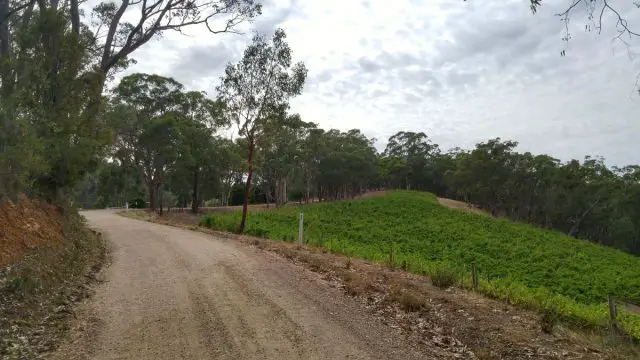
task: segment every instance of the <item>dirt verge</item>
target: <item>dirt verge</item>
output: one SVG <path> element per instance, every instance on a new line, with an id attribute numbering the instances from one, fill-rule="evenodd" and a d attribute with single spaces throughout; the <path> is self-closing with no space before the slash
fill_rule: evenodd
<path id="1" fill-rule="evenodd" d="M 21 196 L 15 204 L 9 201 L 4 201 L 0 206 L 0 267 L 3 267 L 24 257 L 26 253 L 35 248 L 55 248 L 63 245 L 63 217 L 60 211 L 54 206 L 43 201 L 30 199 Z"/>
<path id="2" fill-rule="evenodd" d="M 439 204 L 451 209 L 459 210 L 477 214 L 482 215 L 488 216 L 489 214 L 487 212 L 480 208 L 471 204 L 461 201 L 454 200 L 446 198 L 440 198 L 439 196 L 438 200 Z"/>
<path id="3" fill-rule="evenodd" d="M 0 212 L 2 231 L 0 238 L 1 259 L 0 268 L 0 359 L 33 359 L 45 357 L 46 353 L 54 349 L 68 328 L 69 321 L 73 316 L 74 304 L 83 300 L 91 294 L 90 282 L 99 277 L 99 272 L 106 259 L 106 246 L 100 235 L 89 230 L 86 226 L 82 217 L 76 213 L 64 216 L 53 206 L 40 201 L 23 198 L 17 204 L 5 203 Z"/>

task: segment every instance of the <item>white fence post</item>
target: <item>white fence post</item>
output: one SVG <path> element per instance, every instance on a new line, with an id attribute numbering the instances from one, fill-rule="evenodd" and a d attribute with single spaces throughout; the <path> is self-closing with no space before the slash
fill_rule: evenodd
<path id="1" fill-rule="evenodd" d="M 303 213 L 300 213 L 299 218 L 299 222 L 298 241 L 301 244 L 305 243 L 304 242 L 304 238 L 303 234 L 304 230 L 303 231 L 304 218 Z"/>

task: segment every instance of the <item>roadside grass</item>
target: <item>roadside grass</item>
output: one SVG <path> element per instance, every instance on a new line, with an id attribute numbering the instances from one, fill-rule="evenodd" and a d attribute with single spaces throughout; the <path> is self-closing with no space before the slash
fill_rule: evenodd
<path id="1" fill-rule="evenodd" d="M 106 259 L 106 245 L 101 236 L 88 229 L 83 218 L 75 212 L 65 217 L 62 232 L 64 239 L 62 246 L 31 249 L 23 259 L 4 268 L 0 268 L 0 359 L 24 359 L 39 358 L 40 354 L 53 350 L 68 329 L 69 321 L 73 314 L 73 304 L 89 296 L 91 291 L 87 283 L 95 278 Z"/>
<path id="2" fill-rule="evenodd" d="M 609 320 L 607 298 L 609 294 L 640 304 L 640 258 L 612 249 L 572 238 L 555 231 L 546 230 L 525 224 L 449 209 L 438 204 L 436 197 L 428 193 L 397 191 L 365 199 L 314 204 L 298 207 L 287 207 L 272 211 L 251 213 L 246 230 L 248 235 L 290 242 L 297 238 L 299 212 L 304 211 L 304 237 L 307 244 L 327 249 L 331 252 L 364 259 L 396 268 L 403 268 L 412 273 L 429 275 L 436 285 L 446 287 L 453 283 L 466 287 L 471 287 L 471 264 L 476 263 L 479 279 L 479 291 L 494 298 L 508 300 L 511 304 L 540 311 L 553 321 L 557 319 L 581 327 L 607 327 Z M 212 229 L 233 232 L 239 224 L 240 214 L 235 212 L 209 214 L 201 219 L 201 225 Z M 618 320 L 626 333 L 640 340 L 640 316 L 620 310 Z"/>

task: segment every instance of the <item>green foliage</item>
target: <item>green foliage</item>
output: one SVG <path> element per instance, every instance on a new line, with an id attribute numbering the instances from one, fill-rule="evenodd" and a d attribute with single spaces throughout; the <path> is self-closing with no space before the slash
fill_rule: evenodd
<path id="1" fill-rule="evenodd" d="M 10 49 L 0 55 L 0 98 L 2 110 L 0 121 L 0 157 L 1 168 L 6 169 L 6 173 L 0 176 L 0 187 L 13 192 L 36 189 L 43 196 L 53 199 L 65 194 L 90 171 L 94 169 L 111 138 L 109 130 L 102 121 L 99 96 L 95 112 L 91 117 L 82 111 L 88 106 L 88 95 L 100 87 L 100 77 L 79 79 L 88 69 L 91 62 L 91 52 L 87 50 L 88 38 L 86 33 L 75 34 L 69 28 L 69 19 L 61 12 L 48 7 L 34 13 L 27 19 L 2 26 L 11 26 L 4 31 L 12 32 Z"/>
<path id="2" fill-rule="evenodd" d="M 424 132 L 419 133 L 400 131 L 389 138 L 382 161 L 386 164 L 386 182 L 390 187 L 420 190 L 432 190 L 433 180 L 430 173 L 430 164 L 434 155 L 439 154 L 439 149 L 437 144 L 433 144 Z"/>
<path id="3" fill-rule="evenodd" d="M 114 155 L 124 167 L 130 167 L 140 175 L 147 188 L 150 207 L 155 210 L 161 189 L 169 181 L 170 190 L 175 193 L 181 204 L 191 201 L 197 205 L 192 208 L 196 211 L 202 201 L 203 184 L 214 181 L 219 175 L 216 153 L 218 141 L 212 136 L 216 126 L 226 124 L 221 114 L 222 105 L 205 97 L 203 92 L 183 92 L 183 85 L 171 78 L 154 75 L 136 73 L 124 77 L 115 89 L 115 103 L 109 110 L 108 117 L 116 132 L 116 138 L 112 151 Z"/>
<path id="4" fill-rule="evenodd" d="M 448 209 L 438 204 L 435 196 L 425 193 L 401 191 L 361 200 L 324 203 L 254 213 L 245 232 L 278 240 L 293 238 L 297 232 L 298 214 L 302 211 L 305 215 L 305 238 L 311 245 L 330 247 L 334 251 L 382 263 L 388 263 L 390 246 L 393 242 L 393 260 L 396 266 L 406 261 L 409 271 L 429 274 L 438 281 L 443 280 L 443 286 L 452 281 L 470 283 L 470 263 L 476 262 L 481 291 L 498 298 L 509 299 L 513 304 L 553 311 L 568 319 L 594 325 L 605 325 L 607 320 L 606 300 L 609 293 L 640 303 L 640 259 L 620 251 L 575 239 L 554 231 L 544 230 L 525 224 Z M 228 231 L 235 228 L 239 220 L 239 213 L 214 213 L 202 219 L 205 226 Z M 624 321 L 627 330 L 640 337 L 637 317 L 627 316 Z"/>
<path id="5" fill-rule="evenodd" d="M 131 201 L 130 206 L 132 208 L 145 208 L 147 207 L 147 203 L 142 199 L 140 198 L 138 198 Z"/>

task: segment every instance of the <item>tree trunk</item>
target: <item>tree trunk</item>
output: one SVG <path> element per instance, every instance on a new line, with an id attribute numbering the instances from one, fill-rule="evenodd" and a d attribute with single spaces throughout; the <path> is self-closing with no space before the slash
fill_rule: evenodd
<path id="1" fill-rule="evenodd" d="M 200 204 L 198 203 L 200 202 L 199 195 L 199 169 L 195 167 L 193 175 L 193 183 L 192 204 L 192 209 L 191 209 L 193 214 L 197 214 L 199 209 Z"/>
<path id="2" fill-rule="evenodd" d="M 581 215 L 574 223 L 572 227 L 570 229 L 567 235 L 573 237 L 575 236 L 579 229 L 581 222 L 593 209 L 600 201 L 601 197 L 598 197 L 595 202 L 592 203 Z"/>
<path id="3" fill-rule="evenodd" d="M 2 96 L 8 96 L 12 91 L 13 79 L 11 79 L 11 73 L 10 68 L 7 64 L 9 63 L 11 45 L 9 23 L 9 0 L 0 0 L 0 60 L 4 64 L 2 65 L 3 71 L 0 75 L 1 76 L 2 92 Z"/>
<path id="4" fill-rule="evenodd" d="M 265 183 L 266 183 L 265 193 L 266 205 L 267 209 L 270 208 L 270 204 L 273 202 L 272 190 L 271 188 L 270 181 L 266 181 Z M 277 187 L 277 182 L 276 185 Z"/>
<path id="5" fill-rule="evenodd" d="M 78 36 L 79 36 L 80 29 L 79 8 L 78 4 L 78 0 L 71 0 L 70 3 L 70 11 L 72 27 L 72 32 Z"/>
<path id="6" fill-rule="evenodd" d="M 226 190 L 226 187 L 225 189 L 221 195 L 221 198 L 222 206 L 228 206 L 228 199 L 230 195 L 230 192 Z"/>
<path id="7" fill-rule="evenodd" d="M 152 183 L 147 185 L 149 194 L 149 208 L 151 211 L 155 211 L 156 209 L 156 194 L 154 185 Z"/>
<path id="8" fill-rule="evenodd" d="M 254 150 L 254 145 L 252 138 L 249 142 L 248 156 L 247 160 L 248 166 L 248 174 L 244 190 L 244 198 L 243 205 L 242 218 L 240 226 L 238 232 L 243 233 L 246 225 L 246 221 L 248 209 L 249 194 L 251 183 L 252 176 L 253 172 L 252 163 L 252 158 Z"/>
<path id="9" fill-rule="evenodd" d="M 276 207 L 280 207 L 286 203 L 286 196 L 287 192 L 286 181 L 285 179 L 280 178 L 276 180 L 275 195 L 275 199 Z"/>
<path id="10" fill-rule="evenodd" d="M 305 200 L 308 205 L 310 198 L 310 177 L 308 176 L 306 180 L 306 193 Z"/>
<path id="11" fill-rule="evenodd" d="M 282 205 L 286 204 L 288 200 L 288 194 L 287 183 L 286 179 L 283 179 L 282 197 Z"/>

